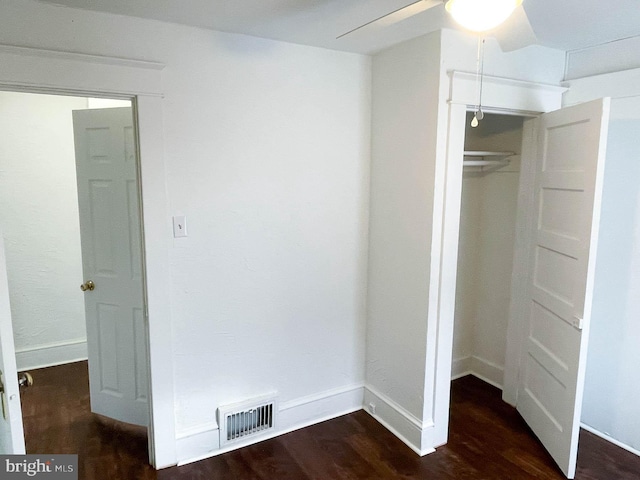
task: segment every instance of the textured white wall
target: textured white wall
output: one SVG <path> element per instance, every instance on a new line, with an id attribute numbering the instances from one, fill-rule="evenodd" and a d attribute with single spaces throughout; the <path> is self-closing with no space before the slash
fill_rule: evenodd
<path id="1" fill-rule="evenodd" d="M 438 91 L 440 34 L 432 34 L 399 45 L 376 55 L 373 66 L 372 170 L 367 341 L 367 384 L 417 418 L 423 421 L 429 277 L 430 217 L 432 206 L 434 169 L 430 157 L 435 147 L 435 139 Z"/>
<path id="2" fill-rule="evenodd" d="M 364 378 L 364 349 L 370 130 L 370 61 L 367 57 L 133 18 L 61 8 L 32 1 L 7 0 L 0 5 L 0 43 L 158 61 L 167 65 L 163 72 L 166 179 L 171 213 L 187 215 L 189 237 L 175 240 L 170 254 L 172 319 L 174 345 L 172 355 L 175 363 L 176 423 L 178 433 L 216 427 L 216 407 L 276 389 L 283 404 L 360 385 Z"/>
<path id="3" fill-rule="evenodd" d="M 79 288 L 82 278 L 75 164 L 71 110 L 87 108 L 87 100 L 83 98 L 0 92 L 0 129 L 3 138 L 0 147 L 0 222 L 5 238 L 8 275 L 16 352 L 27 352 L 43 347 L 81 342 L 86 339 L 83 296 Z"/>

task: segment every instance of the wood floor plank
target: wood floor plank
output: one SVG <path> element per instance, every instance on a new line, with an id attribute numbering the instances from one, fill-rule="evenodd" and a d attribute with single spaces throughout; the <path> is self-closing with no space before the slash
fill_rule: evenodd
<path id="1" fill-rule="evenodd" d="M 21 392 L 28 453 L 79 453 L 79 478 L 85 480 L 282 480 L 402 479 L 467 480 L 562 480 L 564 476 L 515 410 L 501 401 L 500 391 L 472 376 L 453 381 L 452 387 L 449 443 L 430 455 L 421 458 L 364 411 L 356 412 L 241 449 L 187 465 L 156 471 L 147 464 L 147 431 L 90 413 L 87 363 L 79 362 L 71 364 L 32 371 L 35 385 Z M 609 443 L 586 431 L 581 431 L 576 480 L 640 480 L 640 458 Z"/>

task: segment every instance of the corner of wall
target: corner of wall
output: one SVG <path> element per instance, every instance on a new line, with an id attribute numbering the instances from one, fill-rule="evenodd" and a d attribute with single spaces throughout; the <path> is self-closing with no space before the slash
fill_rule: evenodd
<path id="1" fill-rule="evenodd" d="M 435 451 L 433 438 L 434 428 L 433 421 L 425 422 L 421 421 L 397 403 L 368 384 L 364 390 L 364 410 L 398 438 L 416 453 L 421 456 L 426 455 Z"/>
<path id="2" fill-rule="evenodd" d="M 373 416 L 420 455 L 433 451 L 432 392 L 433 381 L 427 368 L 435 362 L 434 330 L 430 329 L 428 322 L 431 301 L 430 284 L 433 280 L 431 245 L 433 239 L 432 218 L 441 207 L 434 200 L 435 176 L 441 174 L 436 156 L 442 154 L 439 139 L 439 100 L 441 88 L 441 32 L 437 31 L 388 48 L 373 58 L 372 152 L 368 298 L 367 339 L 367 360 L 365 404 L 374 403 L 377 411 Z M 407 364 L 416 367 L 407 370 Z"/>

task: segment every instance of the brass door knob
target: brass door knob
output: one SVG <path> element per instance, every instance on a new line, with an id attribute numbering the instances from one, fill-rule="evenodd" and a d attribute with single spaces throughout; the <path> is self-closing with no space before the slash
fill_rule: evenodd
<path id="1" fill-rule="evenodd" d="M 33 384 L 33 378 L 29 372 L 22 372 L 18 374 L 18 379 L 19 387 L 23 388 L 32 386 Z"/>
<path id="2" fill-rule="evenodd" d="M 93 281 L 89 280 L 90 281 L 87 281 L 83 284 L 80 287 L 82 291 L 88 291 L 86 290 L 92 291 L 95 289 L 95 285 Z"/>

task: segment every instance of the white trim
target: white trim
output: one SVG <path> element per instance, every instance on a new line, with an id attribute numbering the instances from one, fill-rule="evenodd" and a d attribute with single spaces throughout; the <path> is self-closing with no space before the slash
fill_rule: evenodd
<path id="1" fill-rule="evenodd" d="M 278 415 L 278 423 L 276 429 L 266 434 L 239 442 L 224 448 L 220 448 L 219 437 L 219 429 L 217 423 L 211 422 L 184 430 L 178 433 L 176 437 L 176 448 L 178 460 L 178 465 L 184 465 L 215 456 L 263 441 L 362 409 L 363 402 L 364 388 L 362 384 L 358 384 L 329 390 L 283 403 L 279 408 Z"/>
<path id="2" fill-rule="evenodd" d="M 346 386 L 328 390 L 324 392 L 303 397 L 282 403 L 279 408 L 279 412 L 297 408 L 309 404 L 325 400 L 332 397 L 337 397 L 344 394 L 348 394 L 363 388 L 364 384 L 358 384 L 356 385 Z"/>
<path id="3" fill-rule="evenodd" d="M 562 94 L 567 91 L 565 87 L 483 75 L 483 93 L 482 104 L 486 111 L 497 110 L 515 111 L 521 114 L 532 114 L 560 109 L 562 100 Z M 466 105 L 471 106 L 477 104 L 477 77 L 475 73 L 452 71 L 448 73 L 451 79 L 449 97 L 449 103 Z"/>
<path id="4" fill-rule="evenodd" d="M 437 163 L 445 163 L 441 167 L 444 171 L 444 175 L 437 178 L 434 188 L 434 206 L 440 204 L 439 211 L 434 210 L 432 232 L 431 269 L 431 280 L 429 286 L 429 313 L 427 330 L 435 333 L 436 364 L 431 365 L 427 362 L 426 371 L 434 371 L 434 382 L 431 387 L 433 394 L 433 411 L 432 416 L 435 426 L 435 445 L 442 445 L 447 443 L 450 408 L 450 382 L 453 345 L 456 297 L 458 250 L 462 191 L 463 159 L 466 115 L 467 105 L 450 103 L 447 108 L 448 114 L 442 123 L 439 119 L 439 130 L 446 129 L 446 153 L 437 157 Z M 452 84 L 450 88 L 453 93 L 456 89 Z M 442 201 L 436 201 L 439 196 Z M 447 321 L 441 322 L 441 317 Z"/>
<path id="5" fill-rule="evenodd" d="M 612 85 L 615 85 L 615 94 L 612 98 L 617 98 L 632 97 L 640 95 L 640 68 L 636 68 L 627 70 L 579 78 L 563 82 L 563 84 L 567 89 L 563 99 L 566 106 L 572 105 L 598 99 L 604 96 L 611 96 Z"/>
<path id="6" fill-rule="evenodd" d="M 489 384 L 503 391 L 503 384 L 504 368 L 490 361 L 477 356 L 468 356 L 454 360 L 453 364 L 451 381 L 468 375 L 472 375 Z"/>
<path id="7" fill-rule="evenodd" d="M 467 356 L 452 360 L 452 366 L 451 379 L 452 381 L 474 373 L 471 370 L 471 356 Z"/>
<path id="8" fill-rule="evenodd" d="M 424 422 L 408 411 L 384 394 L 380 392 L 370 385 L 366 385 L 364 393 L 364 400 L 365 410 L 374 418 L 420 456 L 426 455 L 435 451 L 432 445 L 432 438 L 434 426 L 432 421 Z M 374 414 L 368 406 L 372 404 L 376 406 Z"/>
<path id="9" fill-rule="evenodd" d="M 178 463 L 179 466 L 208 458 L 220 454 L 219 430 L 217 422 L 212 422 L 201 425 L 177 434 L 176 441 L 176 448 Z M 264 440 L 266 437 L 262 437 L 258 440 Z M 233 446 L 238 448 L 239 444 Z"/>
<path id="10" fill-rule="evenodd" d="M 168 202 L 164 156 L 162 110 L 162 101 L 159 97 L 137 96 L 135 104 L 137 113 L 140 168 L 141 172 L 143 232 L 144 236 L 145 280 L 147 314 L 150 393 L 150 423 L 149 434 L 150 458 L 156 468 L 171 466 L 177 462 L 175 439 L 175 408 L 173 371 L 174 365 L 170 295 L 170 273 L 169 254 L 172 238 L 172 226 L 168 211 Z"/>
<path id="11" fill-rule="evenodd" d="M 4 371 L 4 387 L 2 395 L 3 420 L 0 424 L 0 434 L 2 438 L 3 453 L 25 455 L 24 431 L 22 417 L 21 402 L 18 383 L 13 332 L 11 314 L 4 242 L 4 236 L 0 230 L 0 332 L 0 366 Z"/>
<path id="12" fill-rule="evenodd" d="M 18 349 L 16 351 L 16 360 L 18 371 L 22 371 L 42 368 L 85 360 L 87 360 L 87 347 L 86 338 L 68 341 L 58 342 Z"/>
<path id="13" fill-rule="evenodd" d="M 131 96 L 135 95 L 162 96 L 162 79 L 161 72 L 164 67 L 161 63 L 50 50 L 8 45 L 0 45 L 0 89 L 19 91 L 66 93 L 76 95 L 97 92 L 99 97 L 107 93 L 114 95 Z"/>
<path id="14" fill-rule="evenodd" d="M 581 422 L 580 426 L 587 431 L 601 438 L 606 441 L 611 443 L 635 455 L 640 456 L 640 450 L 634 448 L 598 430 L 586 424 Z"/>
<path id="15" fill-rule="evenodd" d="M 444 163 L 445 175 L 437 178 L 434 193 L 434 206 L 442 205 L 442 210 L 433 214 L 433 225 L 431 253 L 431 266 L 438 270 L 429 277 L 436 280 L 429 284 L 429 294 L 430 304 L 427 330 L 437 332 L 436 349 L 437 354 L 434 363 L 427 362 L 427 371 L 433 371 L 435 379 L 433 419 L 435 426 L 435 446 L 446 443 L 449 420 L 451 368 L 451 359 L 453 348 L 453 330 L 455 307 L 456 279 L 460 214 L 460 195 L 462 179 L 462 155 L 463 147 L 461 139 L 464 135 L 466 106 L 475 104 L 475 83 L 470 82 L 476 75 L 456 71 L 450 72 L 449 113 L 445 126 L 438 125 L 438 139 L 447 143 L 447 155 L 438 156 L 435 161 Z M 531 115 L 560 108 L 562 104 L 562 93 L 567 89 L 554 86 L 501 78 L 486 76 L 483 93 L 483 106 L 488 110 L 526 115 Z M 432 307 L 433 298 L 436 304 Z"/>
<path id="16" fill-rule="evenodd" d="M 138 69 L 163 70 L 165 66 L 163 63 L 116 57 L 110 57 L 92 54 L 88 54 L 30 47 L 0 44 L 0 54 L 10 54 L 22 56 L 36 56 L 46 59 L 59 58 L 65 60 L 73 60 L 85 63 L 90 63 L 131 67 Z"/>
<path id="17" fill-rule="evenodd" d="M 501 390 L 503 389 L 504 368 L 497 364 L 483 358 L 476 356 L 471 356 L 471 371 L 473 375 L 487 383 Z"/>
<path id="18" fill-rule="evenodd" d="M 176 451 L 172 330 L 170 296 L 170 274 L 169 253 L 171 245 L 171 224 L 169 216 L 164 157 L 162 97 L 162 65 L 157 63 L 40 49 L 0 45 L 0 89 L 43 93 L 95 96 L 114 96 L 120 98 L 133 98 L 137 114 L 139 153 L 141 176 L 146 292 L 148 314 L 147 318 L 149 350 L 149 396 L 150 422 L 148 431 L 150 463 L 158 469 L 177 464 Z"/>

